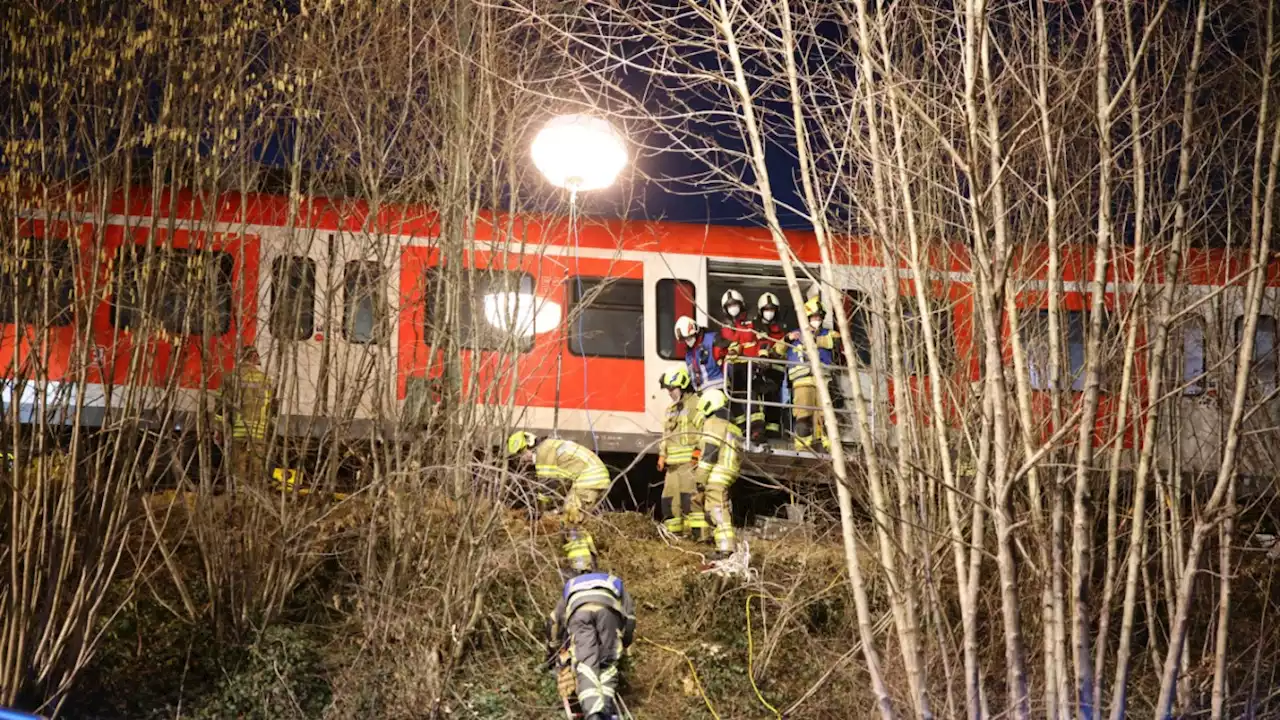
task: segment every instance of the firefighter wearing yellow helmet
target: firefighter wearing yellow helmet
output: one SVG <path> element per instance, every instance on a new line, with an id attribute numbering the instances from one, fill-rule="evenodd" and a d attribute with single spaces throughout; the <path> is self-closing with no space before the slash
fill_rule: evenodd
<path id="1" fill-rule="evenodd" d="M 740 471 L 743 442 L 743 431 L 729 420 L 728 399 L 722 390 L 714 388 L 703 392 L 697 407 L 703 423 L 700 435 L 699 454 L 694 480 L 705 506 L 706 518 L 712 528 L 716 550 L 713 559 L 725 559 L 736 549 L 736 536 L 733 523 L 729 492 Z"/>
<path id="2" fill-rule="evenodd" d="M 690 536 L 699 541 L 705 532 L 707 524 L 700 507 L 696 517 L 693 512 L 695 451 L 701 426 L 701 416 L 698 411 L 699 397 L 692 391 L 691 380 L 686 367 L 676 367 L 663 373 L 660 379 L 660 387 L 668 392 L 671 399 L 666 415 L 663 436 L 659 446 L 658 470 L 665 472 L 661 503 L 661 509 L 664 527 L 673 534 Z"/>
<path id="3" fill-rule="evenodd" d="M 538 480 L 567 486 L 561 518 L 563 550 L 570 568 L 579 572 L 595 569 L 596 551 L 593 539 L 583 525 L 586 516 L 603 498 L 610 484 L 608 469 L 596 454 L 579 444 L 569 440 L 549 438 L 540 441 L 531 433 L 519 430 L 508 437 L 506 448 L 508 458 L 533 466 Z"/>
<path id="4" fill-rule="evenodd" d="M 785 356 L 788 362 L 788 377 L 792 390 L 793 415 L 795 419 L 795 449 L 813 451 L 815 443 L 820 442 L 824 448 L 829 448 L 830 442 L 826 436 L 821 412 L 818 408 L 818 393 L 809 365 L 799 330 L 788 333 L 786 340 L 775 345 L 775 353 Z M 815 295 L 804 304 L 804 312 L 817 346 L 820 362 L 824 365 L 834 365 L 839 338 L 838 332 L 823 326 L 826 313 L 819 297 Z"/>

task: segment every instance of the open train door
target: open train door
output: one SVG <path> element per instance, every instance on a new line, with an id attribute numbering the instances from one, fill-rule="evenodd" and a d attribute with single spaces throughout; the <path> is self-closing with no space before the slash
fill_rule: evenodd
<path id="1" fill-rule="evenodd" d="M 685 345 L 675 342 L 674 325 L 679 316 L 688 315 L 703 323 L 707 321 L 705 310 L 706 294 L 704 281 L 706 260 L 702 257 L 672 254 L 659 256 L 656 262 L 645 262 L 644 277 L 646 306 L 644 311 L 645 325 L 645 413 L 651 420 L 650 425 L 660 431 L 670 399 L 658 386 L 658 378 L 666 369 L 684 364 Z"/>

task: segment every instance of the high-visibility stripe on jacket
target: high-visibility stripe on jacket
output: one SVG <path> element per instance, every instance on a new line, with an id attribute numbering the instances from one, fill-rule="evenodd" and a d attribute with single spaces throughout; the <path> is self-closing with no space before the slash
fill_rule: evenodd
<path id="1" fill-rule="evenodd" d="M 741 465 L 741 450 L 743 443 L 743 434 L 741 428 L 725 419 L 713 416 L 708 418 L 703 422 L 700 446 L 700 459 L 696 471 L 696 482 L 700 485 L 730 485 L 737 479 Z"/>
<path id="2" fill-rule="evenodd" d="M 538 479 L 567 481 L 571 486 L 586 489 L 606 489 L 611 482 L 607 468 L 597 455 L 579 444 L 568 440 L 549 438 L 539 443 L 535 449 L 535 468 Z"/>
<path id="3" fill-rule="evenodd" d="M 636 621 L 634 601 L 625 588 L 622 579 L 609 573 L 592 572 L 569 579 L 566 583 L 562 595 L 549 619 L 548 638 L 552 643 L 558 643 L 563 639 L 570 617 L 579 609 L 589 605 L 602 606 L 618 613 L 623 620 L 622 639 L 624 645 L 629 646 L 633 639 Z"/>
<path id="4" fill-rule="evenodd" d="M 775 352 L 780 355 L 784 353 L 788 363 L 788 377 L 794 381 L 810 376 L 811 372 L 802 339 L 798 339 L 791 343 L 780 341 L 775 346 Z M 839 332 L 826 328 L 822 328 L 815 333 L 815 343 L 818 348 L 820 362 L 824 365 L 834 365 L 834 350 L 839 339 Z"/>
<path id="5" fill-rule="evenodd" d="M 679 465 L 692 461 L 694 452 L 698 442 L 697 434 L 701 425 L 698 409 L 698 395 L 686 391 L 681 400 L 673 403 L 668 407 L 664 426 L 664 434 L 659 446 L 659 455 L 670 465 Z"/>
<path id="6" fill-rule="evenodd" d="M 232 417 L 232 437 L 238 439 L 264 440 L 269 428 L 273 393 L 270 380 L 266 374 L 252 364 L 243 364 L 238 367 L 231 379 L 230 388 L 223 388 Z"/>

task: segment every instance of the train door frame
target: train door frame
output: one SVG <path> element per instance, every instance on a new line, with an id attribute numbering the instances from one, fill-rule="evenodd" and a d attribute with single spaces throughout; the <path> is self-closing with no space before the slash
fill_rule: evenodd
<path id="1" fill-rule="evenodd" d="M 644 261 L 644 333 L 646 386 L 648 390 L 645 394 L 645 411 L 654 432 L 661 432 L 663 421 L 670 399 L 658 386 L 658 377 L 667 369 L 685 364 L 679 357 L 668 359 L 660 356 L 659 337 L 662 332 L 673 338 L 674 327 L 660 327 L 658 321 L 658 290 L 661 280 L 673 280 L 691 283 L 695 291 L 694 303 L 696 320 L 701 325 L 706 325 L 707 317 L 703 304 L 707 295 L 707 261 L 703 256 L 655 253 Z"/>
<path id="2" fill-rule="evenodd" d="M 264 234 L 259 260 L 259 307 L 263 309 L 255 342 L 261 356 L 266 360 L 264 369 L 276 382 L 276 397 L 280 399 L 279 422 L 282 433 L 294 435 L 312 434 L 314 424 L 321 415 L 319 386 L 323 352 L 328 335 L 323 293 L 327 283 L 327 231 L 304 228 L 272 228 Z M 311 330 L 305 337 L 281 338 L 276 336 L 273 320 L 276 311 L 277 277 L 277 261 L 285 258 L 309 262 L 311 267 Z M 292 265 L 281 267 L 287 271 Z"/>
<path id="3" fill-rule="evenodd" d="M 338 230 L 330 233 L 326 243 L 325 326 L 324 381 L 327 385 L 329 421 L 351 422 L 351 432 L 358 434 L 373 430 L 368 425 L 378 417 L 396 417 L 398 412 L 396 355 L 398 338 L 394 312 L 399 285 L 400 238 L 394 235 Z M 370 328 L 349 328 L 348 297 L 353 277 L 357 282 L 375 284 L 373 291 L 361 296 L 370 302 Z M 363 383 L 357 397 L 350 396 L 348 381 L 352 377 Z M 355 263 L 364 263 L 363 268 L 351 269 Z"/>

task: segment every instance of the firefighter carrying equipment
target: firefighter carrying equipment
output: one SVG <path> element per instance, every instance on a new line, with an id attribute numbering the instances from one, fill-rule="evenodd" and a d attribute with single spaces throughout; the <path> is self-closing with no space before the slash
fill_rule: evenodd
<path id="1" fill-rule="evenodd" d="M 661 508 L 664 527 L 675 535 L 693 531 L 686 524 L 686 518 L 692 511 L 692 500 L 695 490 L 693 479 L 694 456 L 701 424 L 701 416 L 698 411 L 699 396 L 684 391 L 679 399 L 668 407 L 664 425 L 664 434 L 659 446 L 658 467 L 666 472 L 662 493 Z M 682 367 L 677 371 L 682 374 L 687 387 L 688 378 Z"/>
<path id="2" fill-rule="evenodd" d="M 576 693 L 584 714 L 590 720 L 612 717 L 616 712 L 616 694 L 618 683 L 618 665 L 624 650 L 632 644 L 636 625 L 634 603 L 621 578 L 609 573 L 591 572 L 569 579 L 547 625 L 548 650 L 553 656 L 567 645 L 571 664 L 576 677 Z"/>
<path id="3" fill-rule="evenodd" d="M 700 457 L 695 473 L 695 485 L 703 496 L 706 521 L 714 529 L 713 536 L 718 555 L 722 558 L 731 555 L 736 546 L 736 536 L 733 524 L 729 490 L 740 472 L 743 437 L 741 429 L 723 417 L 727 399 L 722 392 L 715 390 L 704 394 L 699 407 L 704 416 L 700 447 Z"/>
<path id="4" fill-rule="evenodd" d="M 610 484 L 608 469 L 596 454 L 576 442 L 550 437 L 534 446 L 536 476 L 539 480 L 567 485 L 561 522 L 564 543 L 562 549 L 570 567 L 581 572 L 595 567 L 596 549 L 593 539 L 583 526 L 586 517 L 602 499 Z"/>

